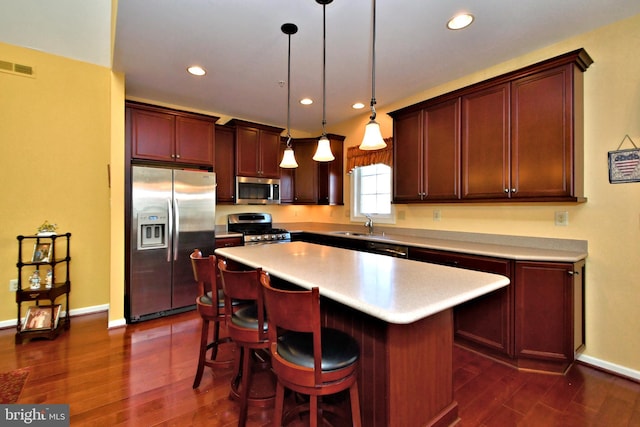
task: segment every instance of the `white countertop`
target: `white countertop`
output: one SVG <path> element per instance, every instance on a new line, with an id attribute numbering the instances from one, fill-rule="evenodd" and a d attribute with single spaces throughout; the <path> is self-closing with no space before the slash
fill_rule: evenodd
<path id="1" fill-rule="evenodd" d="M 510 280 L 503 276 L 392 257 L 301 242 L 218 248 L 215 253 L 254 268 L 261 267 L 272 275 L 306 289 L 316 286 L 320 288 L 320 295 L 390 323 L 408 324 L 508 285 Z"/>
<path id="2" fill-rule="evenodd" d="M 363 233 L 367 231 L 363 226 L 305 222 L 307 223 L 289 223 L 273 224 L 293 232 L 306 232 L 344 238 L 377 241 L 414 247 L 501 258 L 520 261 L 576 262 L 588 258 L 588 246 L 586 241 L 582 240 L 501 235 L 397 228 L 377 226 L 374 235 L 348 236 L 337 234 L 342 231 L 358 232 Z M 216 238 L 243 236 L 241 234 L 228 232 L 224 226 L 216 226 Z"/>
<path id="3" fill-rule="evenodd" d="M 291 232 L 299 231 L 355 239 L 360 239 L 405 245 L 414 247 L 502 258 L 514 260 L 561 262 L 575 262 L 588 258 L 587 241 L 578 240 L 483 234 L 412 229 L 399 229 L 388 227 L 376 227 L 376 231 L 373 235 L 353 236 L 346 236 L 335 233 L 342 231 L 352 231 L 366 233 L 365 227 L 361 226 L 318 223 L 293 223 L 282 225 Z"/>

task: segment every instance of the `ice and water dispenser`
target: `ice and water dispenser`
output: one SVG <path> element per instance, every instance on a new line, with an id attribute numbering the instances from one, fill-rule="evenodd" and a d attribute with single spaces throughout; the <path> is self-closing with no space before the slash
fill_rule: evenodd
<path id="1" fill-rule="evenodd" d="M 166 248 L 168 243 L 167 238 L 167 224 L 168 218 L 166 212 L 146 212 L 138 214 L 138 228 L 137 232 L 138 242 L 138 250 L 153 249 Z"/>

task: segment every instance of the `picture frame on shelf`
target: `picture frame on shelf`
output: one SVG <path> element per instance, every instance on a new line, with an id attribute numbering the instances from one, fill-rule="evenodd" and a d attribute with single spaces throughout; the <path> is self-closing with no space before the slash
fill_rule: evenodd
<path id="1" fill-rule="evenodd" d="M 50 261 L 51 249 L 51 243 L 37 243 L 34 245 L 34 249 L 31 262 L 38 263 L 45 263 Z"/>
<path id="2" fill-rule="evenodd" d="M 53 307 L 53 329 L 52 326 L 52 306 L 30 306 L 27 311 L 22 330 L 29 331 L 55 329 L 58 325 L 61 306 L 59 303 Z"/>

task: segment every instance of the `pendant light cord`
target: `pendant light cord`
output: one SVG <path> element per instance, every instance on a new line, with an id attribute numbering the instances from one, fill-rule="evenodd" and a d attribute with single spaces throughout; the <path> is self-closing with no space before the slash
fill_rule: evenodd
<path id="1" fill-rule="evenodd" d="M 326 137 L 326 131 L 325 127 L 326 123 L 326 2 L 323 6 L 323 110 L 322 131 L 322 135 Z"/>
<path id="2" fill-rule="evenodd" d="M 290 80 L 291 72 L 291 35 L 289 32 L 288 37 L 288 63 L 287 86 L 287 140 L 286 144 L 287 148 L 291 148 L 290 118 L 290 90 L 291 84 Z"/>
<path id="3" fill-rule="evenodd" d="M 375 120 L 376 116 L 375 106 L 376 102 L 375 95 L 375 57 L 376 29 L 376 0 L 373 0 L 373 11 L 372 16 L 373 16 L 372 45 L 372 96 L 370 105 L 371 107 L 371 113 L 370 120 Z"/>

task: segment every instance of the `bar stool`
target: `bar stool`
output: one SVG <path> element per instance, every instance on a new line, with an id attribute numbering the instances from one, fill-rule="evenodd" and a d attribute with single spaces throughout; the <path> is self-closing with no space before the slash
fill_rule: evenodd
<path id="1" fill-rule="evenodd" d="M 357 371 L 359 356 L 359 345 L 353 337 L 341 331 L 321 326 L 319 289 L 315 286 L 309 291 L 294 291 L 282 290 L 272 287 L 269 275 L 263 271 L 259 279 L 263 287 L 265 304 L 269 319 L 268 337 L 269 337 L 272 367 L 277 377 L 276 396 L 273 425 L 280 427 L 283 419 L 284 388 L 310 396 L 310 426 L 314 427 L 318 426 L 318 397 L 337 393 L 349 389 L 352 425 L 361 427 L 361 420 L 357 379 Z"/>
<path id="2" fill-rule="evenodd" d="M 221 344 L 231 341 L 230 337 L 220 338 L 220 322 L 224 322 L 224 295 L 216 280 L 216 257 L 212 255 L 208 257 L 204 257 L 199 249 L 195 249 L 190 256 L 195 280 L 198 286 L 198 293 L 196 299 L 197 310 L 202 320 L 201 335 L 197 370 L 193 385 L 194 389 L 199 387 L 205 366 L 210 367 L 230 367 L 233 363 L 233 357 L 227 360 L 217 360 L 218 348 Z M 209 342 L 209 325 L 213 323 L 213 339 Z M 211 356 L 208 360 L 206 353 L 211 350 Z"/>
<path id="3" fill-rule="evenodd" d="M 269 390 L 262 396 L 251 394 L 255 368 L 261 367 L 264 372 L 271 376 L 268 352 L 267 322 L 265 316 L 262 291 L 259 278 L 261 269 L 245 270 L 241 271 L 229 270 L 225 260 L 219 259 L 218 264 L 224 293 L 226 322 L 230 337 L 240 350 L 240 356 L 236 358 L 236 371 L 231 384 L 231 396 L 238 396 L 240 401 L 240 413 L 238 425 L 242 426 L 246 425 L 248 405 L 266 407 L 273 405 L 274 395 L 272 381 Z M 230 309 L 234 301 L 252 302 L 250 305 L 234 310 Z"/>

